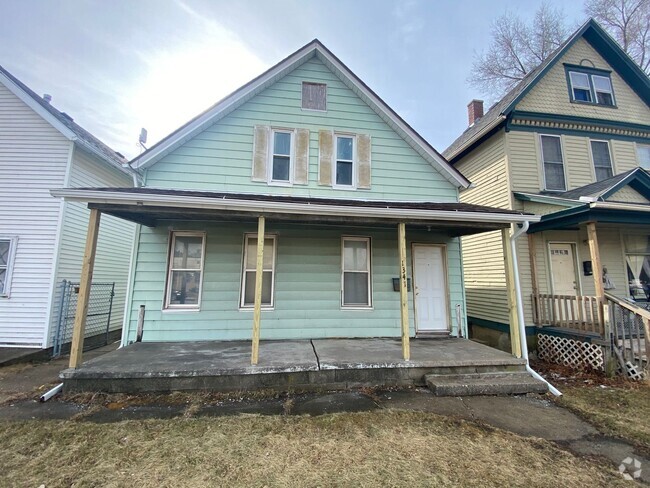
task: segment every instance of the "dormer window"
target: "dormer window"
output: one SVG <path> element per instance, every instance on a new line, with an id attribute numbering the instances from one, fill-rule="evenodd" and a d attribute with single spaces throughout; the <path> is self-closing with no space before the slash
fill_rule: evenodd
<path id="1" fill-rule="evenodd" d="M 592 104 L 611 107 L 615 106 L 615 100 L 611 81 L 610 72 L 603 70 L 578 66 L 565 66 L 567 73 L 567 79 L 569 87 L 570 98 L 572 102 Z"/>

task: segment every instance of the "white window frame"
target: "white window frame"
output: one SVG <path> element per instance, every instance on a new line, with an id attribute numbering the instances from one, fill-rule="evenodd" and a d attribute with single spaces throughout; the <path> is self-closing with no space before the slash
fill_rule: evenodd
<path id="1" fill-rule="evenodd" d="M 563 139 L 560 135 L 550 134 L 538 134 L 538 140 L 539 152 L 541 163 L 541 169 L 543 184 L 543 191 L 560 192 L 567 191 L 568 187 L 567 174 L 565 159 L 564 153 L 565 153 L 563 145 Z M 562 162 L 564 177 L 564 190 L 549 189 L 547 188 L 545 166 L 543 147 L 542 140 L 543 137 L 552 137 L 560 139 L 560 149 L 562 156 Z M 551 162 L 551 164 L 560 164 L 556 162 L 555 163 Z"/>
<path id="2" fill-rule="evenodd" d="M 646 167 L 645 168 L 642 164 L 641 157 L 641 148 L 642 148 L 648 151 L 648 152 L 650 156 L 650 144 L 645 144 L 636 142 L 636 155 L 638 166 L 643 168 L 647 170 L 650 170 L 650 164 Z"/>
<path id="3" fill-rule="evenodd" d="M 589 139 L 589 151 L 592 163 L 594 174 L 594 182 L 603 181 L 598 179 L 594 156 L 592 143 L 595 142 L 600 143 L 604 143 L 607 145 L 608 155 L 609 153 L 611 176 L 607 177 L 609 178 L 615 175 L 614 167 L 614 161 L 613 161 L 611 148 L 608 140 L 596 139 Z"/>
<path id="4" fill-rule="evenodd" d="M 327 106 L 328 104 L 327 99 L 328 85 L 325 83 L 309 81 L 302 81 L 301 86 L 301 110 L 309 111 L 322 112 L 327 112 Z M 305 84 L 312 85 L 321 85 L 325 87 L 325 109 L 308 108 L 304 106 L 303 93 L 304 93 L 303 88 Z"/>
<path id="5" fill-rule="evenodd" d="M 341 308 L 347 310 L 367 310 L 373 308 L 372 266 L 371 249 L 372 251 L 371 238 L 369 237 L 355 236 L 342 236 L 341 241 Z M 345 298 L 344 277 L 346 272 L 367 273 L 368 299 L 368 305 L 362 305 L 356 304 L 352 305 L 345 305 Z M 367 250 L 367 271 L 345 271 L 345 241 L 357 241 L 366 242 Z"/>
<path id="6" fill-rule="evenodd" d="M 244 233 L 242 260 L 240 287 L 240 291 L 239 310 L 245 311 L 254 309 L 254 304 L 246 305 L 245 302 L 246 278 L 246 271 L 252 271 L 256 272 L 256 269 L 246 269 L 248 246 L 248 240 L 252 238 L 257 239 L 258 235 L 257 233 Z M 261 304 L 262 310 L 273 310 L 275 305 L 275 285 L 276 271 L 277 249 L 277 236 L 274 234 L 265 234 L 264 239 L 271 239 L 273 242 L 273 248 L 272 265 L 271 269 L 265 268 L 263 266 L 263 272 L 268 271 L 272 271 L 271 288 L 271 304 Z"/>
<path id="7" fill-rule="evenodd" d="M 591 85 L 590 74 L 583 72 L 575 70 L 569 70 L 569 78 L 571 86 L 571 94 L 572 100 L 577 102 L 584 103 L 596 103 L 594 99 L 594 94 Z M 574 90 L 576 89 L 585 90 L 589 92 L 590 99 L 592 100 L 588 101 L 580 100 L 576 99 Z M 571 74 L 582 75 L 586 76 L 587 80 L 587 86 L 578 86 L 574 84 L 574 80 Z"/>
<path id="8" fill-rule="evenodd" d="M 6 270 L 5 277 L 5 282 L 4 289 L 0 289 L 0 298 L 9 298 L 10 296 L 12 276 L 15 262 L 15 257 L 18 238 L 17 236 L 0 236 L 0 241 L 9 242 L 9 248 L 7 264 L 6 266 L 0 266 L 1 268 Z"/>
<path id="9" fill-rule="evenodd" d="M 592 74 L 591 77 L 591 81 L 593 88 L 594 103 L 598 105 L 605 106 L 616 107 L 616 102 L 613 90 L 613 87 L 611 77 L 602 75 Z M 608 81 L 610 87 L 610 91 L 600 90 L 596 88 L 596 84 L 594 80 L 597 78 L 601 78 Z M 606 93 L 611 94 L 612 104 L 606 104 L 598 102 L 598 93 Z"/>
<path id="10" fill-rule="evenodd" d="M 352 190 L 356 190 L 357 188 L 357 143 L 357 139 L 356 134 L 339 133 L 335 133 L 334 136 L 333 164 L 334 162 L 332 187 L 335 189 Z M 352 176 L 351 185 L 343 185 L 337 184 L 338 161 L 347 162 L 352 162 Z M 347 138 L 352 139 L 352 160 L 340 159 L 338 157 L 338 138 Z"/>
<path id="11" fill-rule="evenodd" d="M 167 278 L 165 290 L 165 297 L 163 311 L 170 311 L 175 310 L 184 311 L 196 311 L 200 310 L 202 299 L 202 288 L 204 277 L 206 242 L 206 232 L 192 231 L 170 231 L 167 267 Z M 200 271 L 199 290 L 197 304 L 171 304 L 172 278 L 172 271 Z M 199 269 L 195 269 L 173 268 L 173 253 L 176 237 L 201 237 L 202 241 L 202 246 L 201 265 Z"/>
<path id="12" fill-rule="evenodd" d="M 295 139 L 295 129 L 281 128 L 271 128 L 271 134 L 268 159 L 269 163 L 267 166 L 267 184 L 273 186 L 292 186 L 294 179 L 294 169 L 295 159 L 294 155 Z M 273 168 L 275 152 L 274 150 L 275 134 L 277 133 L 285 133 L 290 135 L 291 140 L 290 144 L 289 165 L 289 181 L 281 180 L 273 180 Z M 279 155 L 285 157 L 287 155 Z"/>

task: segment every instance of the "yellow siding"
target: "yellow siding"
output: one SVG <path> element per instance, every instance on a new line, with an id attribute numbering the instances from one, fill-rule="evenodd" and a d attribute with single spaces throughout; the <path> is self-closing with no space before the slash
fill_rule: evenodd
<path id="1" fill-rule="evenodd" d="M 587 117 L 592 118 L 605 119 L 642 124 L 647 124 L 650 119 L 650 109 L 614 70 L 611 77 L 617 108 L 604 107 L 600 106 L 574 103 L 570 102 L 565 71 L 563 63 L 580 65 L 583 60 L 591 61 L 596 68 L 611 70 L 610 65 L 583 39 L 579 39 L 558 62 L 554 65 L 517 106 L 516 110 Z M 592 66 L 588 61 L 583 65 Z"/>
<path id="2" fill-rule="evenodd" d="M 501 233 L 498 231 L 462 237 L 463 261 L 468 316 L 509 324 L 504 262 Z M 485 142 L 478 148 L 460 160 L 456 166 L 476 187 L 460 193 L 460 202 L 495 206 L 502 208 L 510 208 L 511 206 L 505 150 L 505 132 L 500 131 Z"/>
<path id="3" fill-rule="evenodd" d="M 525 212 L 534 214 L 539 215 L 544 215 L 564 210 L 565 210 L 569 207 L 567 207 L 556 205 L 551 205 L 543 203 L 531 202 L 523 202 L 523 208 L 521 209 Z"/>
<path id="4" fill-rule="evenodd" d="M 646 204 L 650 203 L 650 201 L 638 192 L 632 188 L 628 186 L 621 189 L 606 199 L 609 201 L 615 202 L 636 203 Z"/>
<path id="5" fill-rule="evenodd" d="M 542 188 L 542 180 L 538 152 L 537 134 L 532 132 L 526 132 L 512 131 L 506 134 L 508 153 L 508 164 L 510 171 L 510 178 L 512 187 L 512 191 L 529 192 L 538 193 Z"/>
<path id="6" fill-rule="evenodd" d="M 585 137 L 562 135 L 562 142 L 563 152 L 565 167 L 565 172 L 567 179 L 567 190 L 584 186 L 595 182 L 595 171 L 591 159 L 589 137 Z M 540 160 L 540 169 L 541 167 L 541 158 Z"/>

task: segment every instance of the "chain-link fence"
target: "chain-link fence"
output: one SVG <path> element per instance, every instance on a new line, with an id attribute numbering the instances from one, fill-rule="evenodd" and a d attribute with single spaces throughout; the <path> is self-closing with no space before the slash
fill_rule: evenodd
<path id="1" fill-rule="evenodd" d="M 92 283 L 91 286 L 85 330 L 84 350 L 94 349 L 108 344 L 109 331 L 115 287 L 115 283 Z M 58 318 L 53 344 L 53 356 L 58 356 L 69 352 L 71 343 L 79 290 L 79 283 L 63 280 L 60 285 L 61 289 Z"/>

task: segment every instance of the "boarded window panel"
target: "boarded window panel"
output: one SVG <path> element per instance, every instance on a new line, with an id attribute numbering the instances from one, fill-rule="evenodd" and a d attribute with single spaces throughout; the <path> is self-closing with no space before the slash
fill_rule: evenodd
<path id="1" fill-rule="evenodd" d="M 327 111 L 326 97 L 327 98 L 326 92 L 327 92 L 326 84 L 319 83 L 303 82 L 302 85 L 302 108 L 312 110 Z"/>

